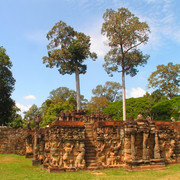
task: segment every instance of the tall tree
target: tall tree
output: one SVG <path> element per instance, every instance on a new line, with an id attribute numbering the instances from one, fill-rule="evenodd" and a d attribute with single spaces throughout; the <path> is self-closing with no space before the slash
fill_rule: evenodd
<path id="1" fill-rule="evenodd" d="M 15 79 L 14 79 L 11 71 L 12 63 L 10 60 L 9 56 L 6 54 L 6 50 L 2 47 L 0 47 L 0 125 L 5 124 L 6 124 L 11 121 L 11 117 L 13 109 L 13 108 L 15 104 L 11 97 L 11 95 L 14 89 Z"/>
<path id="2" fill-rule="evenodd" d="M 92 92 L 95 96 L 100 97 L 102 96 L 106 98 L 106 100 L 107 98 L 109 102 L 112 102 L 121 100 L 122 95 L 120 89 L 121 91 L 122 87 L 119 83 L 115 82 L 107 81 L 104 86 L 100 85 L 97 85 L 95 89 L 92 90 Z"/>
<path id="3" fill-rule="evenodd" d="M 123 101 L 123 120 L 126 120 L 126 113 L 125 92 L 125 75 L 135 76 L 138 72 L 137 67 L 138 65 L 142 66 L 147 63 L 149 56 L 147 55 L 143 55 L 142 51 L 136 48 L 140 45 L 145 44 L 148 40 L 148 34 L 150 30 L 148 26 L 145 22 L 140 22 L 138 17 L 131 13 L 128 9 L 124 8 L 120 8 L 117 12 L 111 9 L 107 9 L 103 16 L 104 22 L 101 31 L 103 35 L 106 35 L 109 41 L 110 51 L 106 54 L 105 59 L 105 64 L 103 65 L 107 73 L 112 75 L 112 71 L 113 72 L 117 71 L 122 73 L 122 79 Z"/>
<path id="4" fill-rule="evenodd" d="M 62 21 L 56 23 L 54 27 L 49 31 L 47 35 L 47 39 L 51 41 L 47 47 L 48 49 L 48 56 L 43 57 L 43 63 L 44 63 L 48 64 L 46 66 L 51 68 L 55 66 L 59 69 L 59 73 L 63 75 L 66 74 L 70 74 L 75 73 L 76 84 L 77 98 L 77 110 L 81 110 L 80 95 L 80 91 L 79 74 L 85 74 L 87 69 L 87 65 L 84 64 L 85 59 L 90 58 L 94 60 L 98 57 L 97 56 L 96 54 L 90 52 L 90 37 L 85 35 L 85 34 L 80 32 L 74 31 L 75 30 Z"/>
<path id="5" fill-rule="evenodd" d="M 154 88 L 158 89 L 161 93 L 164 93 L 167 97 L 171 99 L 173 97 L 177 95 L 180 91 L 179 87 L 180 85 L 180 64 L 173 65 L 173 64 L 171 61 L 167 66 L 163 65 L 159 65 L 157 66 L 157 70 L 152 73 L 148 79 L 149 82 L 148 87 L 149 88 Z"/>

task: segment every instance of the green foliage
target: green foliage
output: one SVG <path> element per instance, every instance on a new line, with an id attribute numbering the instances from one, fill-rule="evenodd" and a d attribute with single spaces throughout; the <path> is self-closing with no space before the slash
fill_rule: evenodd
<path id="1" fill-rule="evenodd" d="M 35 123 L 34 120 L 37 114 L 40 114 L 40 111 L 38 107 L 36 106 L 38 105 L 33 104 L 29 109 L 28 111 L 24 112 L 24 116 L 25 126 L 26 128 L 28 120 L 30 123 L 30 127 L 33 128 L 35 127 Z"/>
<path id="2" fill-rule="evenodd" d="M 61 103 L 67 102 L 74 108 L 72 109 L 76 109 L 76 103 L 77 105 L 76 96 L 76 92 L 73 90 L 68 89 L 70 88 L 64 87 L 60 87 L 56 89 L 51 91 L 49 96 L 47 100 L 44 102 L 40 108 L 41 114 L 44 116 L 47 112 L 47 111 L 51 104 L 57 104 L 59 102 L 63 102 Z M 80 99 L 81 97 L 82 107 L 85 108 L 87 103 L 87 99 L 84 99 L 84 96 L 82 95 L 81 94 Z"/>
<path id="3" fill-rule="evenodd" d="M 92 92 L 95 96 L 99 97 L 103 96 L 104 97 L 110 102 L 119 101 L 121 98 L 122 100 L 122 95 L 120 89 L 121 91 L 122 86 L 119 83 L 115 82 L 107 81 L 104 86 L 100 85 L 97 85 L 95 90 L 94 88 L 92 91 Z"/>
<path id="4" fill-rule="evenodd" d="M 68 89 L 70 88 L 64 87 L 60 87 L 50 92 L 50 94 L 49 99 L 55 102 L 63 102 L 67 101 L 71 102 L 74 106 L 74 110 L 75 108 L 77 103 L 76 100 L 77 93 L 73 90 Z M 82 105 L 82 106 L 87 102 L 87 98 L 86 100 L 82 94 L 80 97 Z"/>
<path id="5" fill-rule="evenodd" d="M 10 127 L 17 129 L 18 128 L 22 128 L 23 126 L 23 121 L 21 115 L 17 113 L 21 110 L 17 107 L 15 106 L 14 105 L 11 116 L 11 120 L 8 124 L 8 126 L 12 126 Z"/>
<path id="6" fill-rule="evenodd" d="M 148 115 L 149 116 L 153 119 L 151 120 L 161 120 L 170 121 L 172 116 L 173 118 L 174 116 L 175 120 L 178 120 L 179 115 L 178 113 L 180 110 L 180 96 L 176 97 L 173 97 L 171 100 L 167 99 L 162 99 L 160 98 L 157 102 L 157 98 L 156 96 L 155 98 L 153 93 L 151 97 L 151 95 L 147 95 L 147 93 L 144 97 L 136 98 L 131 98 L 126 100 L 127 116 L 128 117 L 132 116 L 135 118 L 141 113 L 144 117 L 145 119 Z M 123 118 L 122 105 L 123 107 L 122 101 L 116 101 L 118 102 L 109 103 L 109 104 L 103 111 L 104 114 L 108 114 L 114 119 L 122 120 Z"/>
<path id="7" fill-rule="evenodd" d="M 144 117 L 151 116 L 151 110 L 153 103 L 149 98 L 145 97 L 142 97 L 138 98 L 131 98 L 126 100 L 126 109 L 127 117 L 133 116 L 135 118 L 141 113 Z M 123 120 L 123 110 L 122 112 L 123 107 L 122 107 L 123 105 L 122 101 L 123 100 L 111 103 L 109 103 L 109 104 L 103 111 L 104 114 L 109 114 L 113 119 L 122 120 Z"/>
<path id="8" fill-rule="evenodd" d="M 66 101 L 64 102 L 51 103 L 47 110 L 45 114 L 42 118 L 41 127 L 47 126 L 48 125 L 56 120 L 58 115 L 61 113 L 59 112 L 72 111 L 74 108 L 73 104 L 71 104 L 67 101 Z"/>
<path id="9" fill-rule="evenodd" d="M 148 87 L 149 88 L 155 88 L 162 92 L 163 93 L 169 98 L 171 98 L 177 95 L 180 91 L 179 87 L 180 85 L 180 64 L 173 65 L 173 63 L 168 63 L 168 65 L 167 66 L 163 65 L 159 65 L 157 66 L 157 70 L 152 73 L 148 79 L 149 82 Z"/>
<path id="10" fill-rule="evenodd" d="M 42 121 L 41 126 L 43 126 L 43 127 L 55 121 L 60 112 L 71 111 L 75 109 L 76 107 L 77 102 L 76 99 L 76 92 L 73 90 L 68 89 L 70 88 L 64 87 L 60 87 L 50 92 L 50 94 L 48 98 L 42 105 L 40 108 L 40 110 L 42 117 Z M 81 98 L 82 105 L 85 109 L 87 102 L 86 98 L 85 100 L 83 95 L 80 96 Z"/>
<path id="11" fill-rule="evenodd" d="M 156 120 L 166 120 L 170 121 L 172 116 L 173 118 L 174 116 L 175 120 L 177 120 L 179 115 L 178 114 L 179 110 L 180 112 L 180 96 L 176 97 L 174 97 L 170 100 L 165 100 L 155 104 L 152 108 L 153 119 Z"/>
<path id="12" fill-rule="evenodd" d="M 47 47 L 49 51 L 48 52 L 48 56 L 43 57 L 43 63 L 47 63 L 47 67 L 51 68 L 55 66 L 59 68 L 59 72 L 64 75 L 65 74 L 70 74 L 75 73 L 75 66 L 78 66 L 79 70 L 79 74 L 83 74 L 86 73 L 87 66 L 82 64 L 88 57 L 92 58 L 94 61 L 97 57 L 96 54 L 90 52 L 90 37 L 85 35 L 84 33 L 79 33 L 81 32 L 73 31 L 75 30 L 62 21 L 56 23 L 53 28 L 49 31 L 47 35 L 47 39 L 51 41 Z"/>
<path id="13" fill-rule="evenodd" d="M 10 60 L 9 56 L 6 54 L 6 50 L 2 47 L 0 47 L 0 125 L 4 124 L 5 125 L 9 122 L 11 121 L 11 117 L 14 105 L 15 105 L 14 101 L 11 99 L 11 95 L 14 89 L 15 79 L 14 79 L 11 71 L 12 63 Z"/>
<path id="14" fill-rule="evenodd" d="M 167 100 L 167 96 L 166 98 L 165 94 L 163 94 L 160 90 L 156 90 L 150 94 L 148 93 L 145 94 L 144 97 L 148 97 L 151 101 L 156 102 L 156 103 L 164 100 Z"/>

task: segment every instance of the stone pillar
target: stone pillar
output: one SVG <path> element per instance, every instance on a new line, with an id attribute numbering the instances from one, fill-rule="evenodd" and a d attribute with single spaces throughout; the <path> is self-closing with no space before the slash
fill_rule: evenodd
<path id="1" fill-rule="evenodd" d="M 160 156 L 160 152 L 159 141 L 158 134 L 156 131 L 155 136 L 155 141 L 154 154 L 154 159 L 160 159 L 161 157 Z"/>
<path id="2" fill-rule="evenodd" d="M 137 154 L 136 153 L 135 140 L 135 134 L 131 134 L 131 150 L 132 160 L 135 161 L 136 159 Z"/>
<path id="3" fill-rule="evenodd" d="M 142 156 L 143 160 L 149 160 L 149 153 L 148 142 L 148 138 L 149 134 L 146 132 L 144 132 L 143 135 L 143 158 Z"/>
<path id="4" fill-rule="evenodd" d="M 131 138 L 130 140 L 131 136 L 129 134 L 125 134 L 124 143 L 124 161 L 130 161 L 131 159 Z"/>
<path id="5" fill-rule="evenodd" d="M 39 124 L 41 120 L 41 118 L 39 114 L 37 114 L 34 120 L 36 124 L 34 136 L 34 145 L 33 158 L 32 165 L 35 166 L 42 164 L 41 163 L 40 159 L 39 161 L 38 158 L 38 136 L 39 132 L 38 134 L 39 130 Z"/>

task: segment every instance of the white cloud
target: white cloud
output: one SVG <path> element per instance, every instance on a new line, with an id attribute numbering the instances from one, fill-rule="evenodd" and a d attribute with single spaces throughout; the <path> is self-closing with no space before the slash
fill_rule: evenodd
<path id="1" fill-rule="evenodd" d="M 28 111 L 29 109 L 32 105 L 23 105 L 17 102 L 16 101 L 16 106 L 21 110 L 21 114 L 20 112 L 21 115 L 24 111 Z"/>
<path id="2" fill-rule="evenodd" d="M 129 91 L 127 91 L 128 95 L 126 96 L 129 98 L 133 97 L 136 98 L 141 97 L 146 94 L 146 91 L 143 89 L 139 87 L 137 88 L 133 88 Z"/>
<path id="3" fill-rule="evenodd" d="M 33 95 L 29 95 L 24 97 L 23 98 L 23 99 L 30 100 L 36 100 L 36 97 Z"/>
<path id="4" fill-rule="evenodd" d="M 85 32 L 85 34 L 89 35 L 91 38 L 91 51 L 97 53 L 98 58 L 101 57 L 101 58 L 104 57 L 109 50 L 109 48 L 107 44 L 108 42 L 107 38 L 101 34 L 101 31 L 102 21 L 95 21 L 98 23 L 95 23 L 95 24 L 91 26 L 92 27 L 87 29 L 89 30 L 84 30 Z"/>

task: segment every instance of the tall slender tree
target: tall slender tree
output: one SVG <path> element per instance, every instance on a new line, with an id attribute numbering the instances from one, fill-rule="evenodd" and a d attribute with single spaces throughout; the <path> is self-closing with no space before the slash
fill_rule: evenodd
<path id="1" fill-rule="evenodd" d="M 14 105 L 15 105 L 15 102 L 12 100 L 11 95 L 14 89 L 15 79 L 14 79 L 11 71 L 12 63 L 10 60 L 9 56 L 6 54 L 6 50 L 2 47 L 0 47 L 0 125 L 4 124 L 4 125 L 11 121 L 12 120 L 11 117 Z"/>
<path id="2" fill-rule="evenodd" d="M 81 110 L 80 93 L 80 89 L 79 74 L 85 74 L 87 69 L 87 65 L 83 62 L 88 58 L 92 58 L 90 59 L 94 60 L 98 57 L 97 56 L 96 54 L 91 52 L 90 49 L 90 37 L 85 35 L 85 34 L 80 32 L 74 31 L 74 29 L 66 24 L 65 22 L 61 21 L 57 23 L 56 23 L 53 28 L 49 31 L 47 35 L 47 39 L 51 41 L 47 47 L 48 51 L 48 56 L 43 57 L 43 63 L 44 63 L 48 64 L 46 66 L 51 68 L 55 66 L 59 69 L 59 73 L 63 75 L 66 74 L 70 74 L 75 73 L 76 84 L 77 98 L 77 110 Z"/>
<path id="3" fill-rule="evenodd" d="M 107 73 L 112 75 L 112 72 L 122 72 L 122 80 L 123 102 L 123 120 L 126 120 L 126 114 L 125 91 L 125 75 L 135 76 L 138 73 L 137 66 L 142 66 L 147 63 L 149 56 L 142 53 L 137 47 L 142 44 L 145 44 L 148 40 L 148 34 L 150 30 L 148 26 L 145 22 L 140 22 L 138 17 L 131 13 L 128 9 L 124 8 L 119 8 L 117 12 L 111 9 L 107 9 L 103 16 L 104 22 L 102 26 L 101 33 L 104 35 L 106 35 L 109 41 L 110 51 L 106 54 L 105 59 L 105 64 L 103 65 Z"/>

